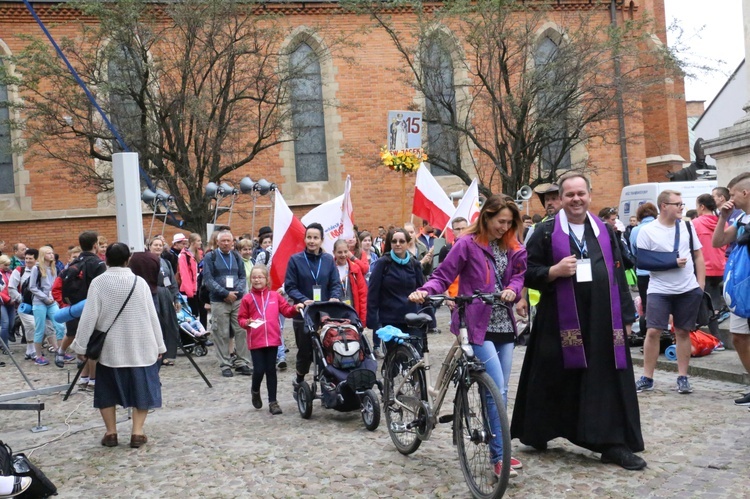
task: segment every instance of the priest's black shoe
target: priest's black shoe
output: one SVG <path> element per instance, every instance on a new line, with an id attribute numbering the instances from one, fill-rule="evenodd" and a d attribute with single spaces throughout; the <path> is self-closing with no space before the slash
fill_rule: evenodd
<path id="1" fill-rule="evenodd" d="M 601 463 L 613 463 L 618 465 L 627 470 L 640 470 L 646 467 L 647 465 L 646 461 L 632 452 L 627 447 L 620 445 L 608 447 L 602 454 L 601 459 Z"/>

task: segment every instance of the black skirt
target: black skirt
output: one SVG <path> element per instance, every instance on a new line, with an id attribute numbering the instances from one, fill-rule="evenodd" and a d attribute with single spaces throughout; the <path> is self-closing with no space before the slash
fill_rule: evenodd
<path id="1" fill-rule="evenodd" d="M 94 408 L 105 408 L 119 405 L 126 408 L 131 407 L 141 410 L 160 408 L 162 404 L 161 387 L 159 375 L 159 367 L 158 362 L 146 367 L 130 367 L 112 368 L 98 363 L 96 370 L 97 375 L 94 393 Z"/>

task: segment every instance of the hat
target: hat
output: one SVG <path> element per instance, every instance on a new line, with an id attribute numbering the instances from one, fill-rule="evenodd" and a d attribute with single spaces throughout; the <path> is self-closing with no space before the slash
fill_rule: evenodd
<path id="1" fill-rule="evenodd" d="M 177 243 L 185 240 L 188 238 L 182 233 L 176 233 L 173 237 L 172 244 L 176 244 Z"/>
<path id="2" fill-rule="evenodd" d="M 264 235 L 265 234 L 271 233 L 273 232 L 270 226 L 264 226 L 259 229 L 258 237 L 260 237 Z"/>
<path id="3" fill-rule="evenodd" d="M 559 192 L 559 185 L 552 183 L 543 183 L 545 184 L 540 184 L 536 186 L 533 190 L 539 197 L 543 205 L 544 203 L 544 198 L 547 193 Z"/>

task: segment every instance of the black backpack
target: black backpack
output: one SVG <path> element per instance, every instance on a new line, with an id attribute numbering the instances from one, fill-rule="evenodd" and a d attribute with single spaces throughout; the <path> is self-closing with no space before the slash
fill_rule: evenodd
<path id="1" fill-rule="evenodd" d="M 96 265 L 104 264 L 98 257 L 90 256 L 80 256 L 65 269 L 61 272 L 59 276 L 62 282 L 62 293 L 63 301 L 68 304 L 73 304 L 78 303 L 86 299 L 91 280 L 98 275 L 89 275 L 94 273 L 91 267 L 90 260 L 94 259 Z"/>
<path id="2" fill-rule="evenodd" d="M 33 304 L 33 294 L 30 289 L 30 285 L 31 277 L 29 277 L 21 286 L 22 303 L 27 304 L 31 307 Z M 38 265 L 36 267 L 38 271 L 37 278 L 37 288 L 41 287 L 41 272 Z"/>

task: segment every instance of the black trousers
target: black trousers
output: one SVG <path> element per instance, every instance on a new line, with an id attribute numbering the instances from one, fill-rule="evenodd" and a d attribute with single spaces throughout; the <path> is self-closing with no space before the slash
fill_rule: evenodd
<path id="1" fill-rule="evenodd" d="M 650 278 L 650 276 L 648 275 L 643 276 L 639 275 L 637 277 L 637 282 L 638 292 L 641 299 L 642 307 L 643 314 L 640 315 L 639 320 L 640 331 L 640 335 L 645 337 L 647 329 L 646 322 L 647 298 L 647 290 Z"/>
<path id="2" fill-rule="evenodd" d="M 264 347 L 262 348 L 250 350 L 250 354 L 253 362 L 252 389 L 253 392 L 259 392 L 263 378 L 265 377 L 269 403 L 277 401 L 277 385 L 276 356 L 278 347 Z"/>
<path id="3" fill-rule="evenodd" d="M 208 328 L 207 317 L 208 312 L 205 308 L 204 303 L 200 299 L 197 292 L 195 296 L 187 299 L 188 304 L 192 312 L 192 315 L 196 316 L 204 327 L 204 328 Z"/>
<path id="4" fill-rule="evenodd" d="M 304 321 L 300 319 L 293 319 L 293 329 L 298 350 L 296 358 L 296 371 L 298 375 L 304 375 L 309 373 L 313 357 L 312 348 L 312 339 L 304 330 Z"/>

